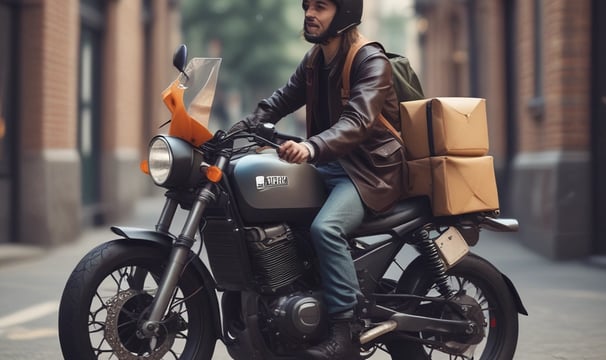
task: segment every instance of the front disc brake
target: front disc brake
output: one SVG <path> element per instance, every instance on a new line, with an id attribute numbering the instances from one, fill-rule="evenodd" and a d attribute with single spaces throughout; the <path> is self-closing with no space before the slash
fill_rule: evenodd
<path id="1" fill-rule="evenodd" d="M 152 339 L 140 339 L 136 334 L 141 315 L 150 304 L 153 299 L 148 293 L 131 289 L 122 291 L 107 301 L 107 316 L 105 326 L 105 339 L 119 359 L 124 360 L 161 360 L 166 353 L 170 350 L 174 343 L 176 334 L 174 333 L 165 332 Z"/>

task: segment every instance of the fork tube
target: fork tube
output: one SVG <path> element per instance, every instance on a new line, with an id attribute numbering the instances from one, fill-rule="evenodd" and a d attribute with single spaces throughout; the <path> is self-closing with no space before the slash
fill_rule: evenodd
<path id="1" fill-rule="evenodd" d="M 154 326 L 160 321 L 168 306 L 177 285 L 179 279 L 188 259 L 188 255 L 189 251 L 195 242 L 195 235 L 197 230 L 197 226 L 207 205 L 216 198 L 211 188 L 215 185 L 209 182 L 200 192 L 197 199 L 188 215 L 184 225 L 182 233 L 175 242 L 170 257 L 167 270 L 165 272 L 159 285 L 158 290 L 153 302 L 148 322 L 143 327 L 144 332 L 153 331 Z"/>
<path id="2" fill-rule="evenodd" d="M 148 323 L 155 323 L 154 325 L 158 324 L 166 310 L 174 292 L 181 272 L 185 265 L 189 248 L 182 246 L 176 246 L 171 253 L 168 268 L 164 274 L 158 288 L 157 294 L 154 298 L 151 311 L 149 318 Z M 148 327 L 145 329 L 149 331 L 154 335 L 157 327 Z"/>
<path id="3" fill-rule="evenodd" d="M 161 233 L 168 234 L 178 205 L 178 201 L 167 196 L 161 215 L 156 226 L 156 231 Z"/>

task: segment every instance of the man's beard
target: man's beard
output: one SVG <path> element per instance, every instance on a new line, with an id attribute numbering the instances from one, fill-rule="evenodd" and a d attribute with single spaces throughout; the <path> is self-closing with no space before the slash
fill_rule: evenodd
<path id="1" fill-rule="evenodd" d="M 310 33 L 306 31 L 306 26 L 304 21 L 304 23 L 303 32 L 305 40 L 311 43 L 315 44 L 319 44 L 323 45 L 327 44 L 330 39 L 335 36 L 332 33 L 331 28 L 333 27 L 330 27 L 325 31 L 319 35 L 313 35 Z"/>

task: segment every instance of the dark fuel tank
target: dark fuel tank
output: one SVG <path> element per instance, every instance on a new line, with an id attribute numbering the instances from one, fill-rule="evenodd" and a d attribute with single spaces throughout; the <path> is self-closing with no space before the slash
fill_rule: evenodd
<path id="1" fill-rule="evenodd" d="M 279 159 L 274 150 L 260 154 L 247 155 L 237 160 L 233 168 L 230 180 L 234 190 L 237 204 L 243 220 L 247 223 L 277 223 L 286 222 L 306 224 L 311 222 L 323 204 L 326 198 L 326 191 L 321 178 L 314 166 L 307 164 L 290 164 Z"/>

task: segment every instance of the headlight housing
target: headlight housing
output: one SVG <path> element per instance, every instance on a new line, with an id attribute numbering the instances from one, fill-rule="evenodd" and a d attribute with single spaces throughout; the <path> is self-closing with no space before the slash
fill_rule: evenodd
<path id="1" fill-rule="evenodd" d="M 203 177 L 200 171 L 200 165 L 203 160 L 203 156 L 202 152 L 183 140 L 178 138 L 160 135 L 153 138 L 150 142 L 148 154 L 149 174 L 156 185 L 168 188 L 190 188 L 196 186 L 201 181 Z"/>

